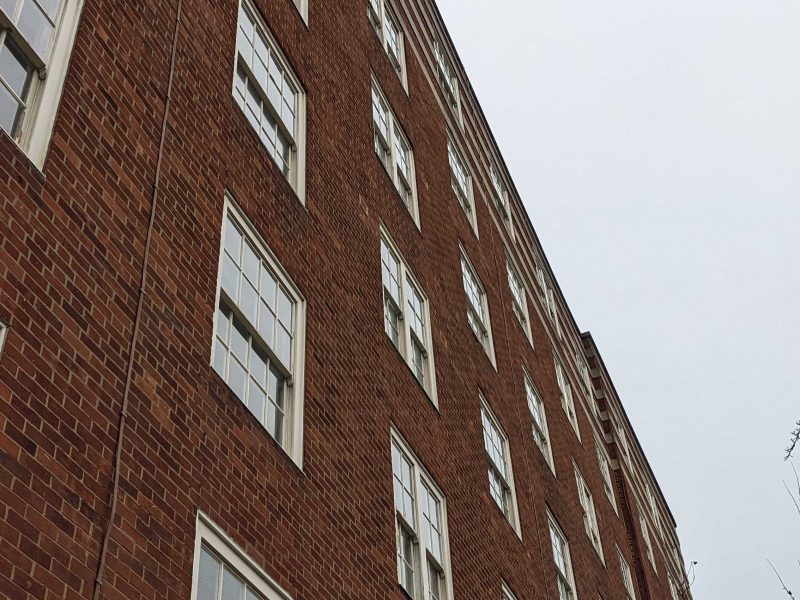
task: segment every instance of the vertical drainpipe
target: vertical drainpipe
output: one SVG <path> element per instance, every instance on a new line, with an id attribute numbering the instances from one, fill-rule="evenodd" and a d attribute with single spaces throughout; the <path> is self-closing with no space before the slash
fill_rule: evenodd
<path id="1" fill-rule="evenodd" d="M 111 493 L 111 508 L 100 550 L 99 560 L 94 584 L 93 599 L 97 600 L 101 597 L 108 550 L 117 510 L 122 453 L 133 373 L 148 272 L 148 263 L 159 193 L 159 185 L 166 133 L 171 103 L 171 96 L 177 49 L 177 43 L 181 22 L 182 0 L 178 0 L 177 5 L 171 51 L 167 92 L 158 149 L 147 233 L 145 241 L 135 319 L 132 332 L 123 398 L 120 412 L 116 448 L 113 465 L 113 485 Z"/>

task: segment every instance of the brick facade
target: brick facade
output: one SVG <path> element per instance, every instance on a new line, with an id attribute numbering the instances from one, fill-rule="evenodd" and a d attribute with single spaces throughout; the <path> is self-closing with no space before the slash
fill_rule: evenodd
<path id="1" fill-rule="evenodd" d="M 103 598 L 191 598 L 196 513 L 206 514 L 295 599 L 403 599 L 397 583 L 389 429 L 394 424 L 446 496 L 454 598 L 496 599 L 504 580 L 519 600 L 558 597 L 546 515 L 549 508 L 569 540 L 579 599 L 626 599 L 615 546 L 619 546 L 636 577 L 637 599 L 670 600 L 667 569 L 682 569 L 671 556 L 675 526 L 590 337 L 580 335 L 560 294 L 563 340 L 559 338 L 540 300 L 532 266 L 542 255 L 532 227 L 512 189 L 513 239 L 493 205 L 482 149 L 495 146 L 462 72 L 464 128 L 456 125 L 441 94 L 433 64 L 433 30 L 449 43 L 432 0 L 399 0 L 394 8 L 405 32 L 408 93 L 394 72 L 367 17 L 366 3 L 310 0 L 307 26 L 290 0 L 254 1 L 307 93 L 306 203 L 304 207 L 264 150 L 231 95 L 238 5 L 234 0 L 183 2 L 160 176 L 155 182 L 178 2 L 85 0 L 48 157 L 41 172 L 0 132 L 1 320 L 10 325 L 0 360 L 0 596 L 13 599 L 90 598 L 111 510 L 114 460 L 142 270 L 147 273 L 120 459 L 118 497 L 101 591 Z M 227 191 L 246 214 L 307 300 L 302 471 L 272 439 L 210 366 L 223 204 Z M 384 224 L 429 298 L 439 408 L 434 407 L 382 329 L 379 223 Z M 413 146 L 421 228 L 417 229 L 374 151 L 370 100 L 373 73 Z M 479 389 L 509 436 L 522 538 L 513 531 L 488 494 Z M 462 245 L 487 291 L 496 358 L 494 367 L 467 324 L 458 246 Z M 447 121 L 461 141 L 475 177 L 476 236 L 452 193 L 447 155 Z M 523 383 L 525 367 L 544 398 L 557 477 L 553 475 L 534 441 Z M 602 563 L 585 532 L 573 470 L 574 461 L 593 492 L 605 558 Z M 647 510 L 644 482 L 650 482 L 663 515 L 663 533 L 651 529 L 657 572 L 643 555 L 637 505 Z M 523 267 L 533 344 L 516 321 L 505 268 L 506 251 Z M 561 408 L 553 360 L 554 348 L 572 372 L 581 441 Z M 593 434 L 601 435 L 612 457 L 617 511 L 603 493 Z M 589 357 L 595 391 L 590 399 L 581 393 L 573 346 Z M 631 465 L 618 458 L 615 422 L 630 430 Z M 144 263 L 145 241 L 156 182 L 158 197 L 148 261 Z"/>

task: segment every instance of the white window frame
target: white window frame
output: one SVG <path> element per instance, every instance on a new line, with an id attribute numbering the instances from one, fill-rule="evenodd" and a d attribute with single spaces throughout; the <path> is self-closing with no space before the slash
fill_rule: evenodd
<path id="1" fill-rule="evenodd" d="M 226 224 L 229 217 L 239 226 L 245 236 L 254 246 L 260 257 L 269 267 L 279 283 L 286 289 L 295 306 L 294 343 L 291 360 L 291 373 L 287 374 L 284 392 L 284 401 L 285 405 L 280 446 L 298 467 L 302 469 L 303 459 L 305 353 L 306 337 L 306 301 L 297 286 L 270 249 L 256 228 L 239 207 L 231 195 L 226 191 L 222 215 L 217 285 L 215 298 L 210 363 L 214 371 L 214 359 L 217 342 L 217 323 L 220 303 L 223 299 L 222 278 Z M 258 333 L 254 325 L 241 312 L 233 301 L 226 296 L 225 303 L 237 318 L 248 324 L 251 336 L 259 343 L 259 348 L 271 357 L 273 352 Z"/>
<path id="2" fill-rule="evenodd" d="M 519 538 L 522 539 L 514 480 L 511 453 L 508 436 L 486 400 L 482 392 L 479 392 L 481 411 L 482 432 L 484 437 L 484 445 L 489 471 L 494 474 L 500 479 L 503 490 L 503 495 L 508 498 L 509 507 L 505 508 L 498 505 L 499 508 Z M 485 425 L 483 421 L 484 416 L 491 423 L 501 438 L 503 458 L 507 467 L 507 473 L 503 472 L 500 465 L 496 464 L 489 451 Z M 497 506 L 497 499 L 492 498 L 493 503 Z"/>
<path id="3" fill-rule="evenodd" d="M 648 559 L 652 566 L 655 573 L 657 573 L 657 570 L 654 551 L 648 525 L 646 519 L 645 515 L 641 509 L 641 507 L 638 507 L 640 526 L 643 542 L 645 546 L 645 551 Z"/>
<path id="4" fill-rule="evenodd" d="M 516 596 L 513 593 L 510 588 L 505 581 L 501 581 L 501 600 L 517 600 Z"/>
<path id="5" fill-rule="evenodd" d="M 512 301 L 512 308 L 517 320 L 530 344 L 533 345 L 528 306 L 527 291 L 519 270 L 514 263 L 510 255 L 506 253 L 506 262 L 509 288 L 511 293 Z M 515 292 L 515 286 L 521 297 L 518 298 Z"/>
<path id="6" fill-rule="evenodd" d="M 650 511 L 655 527 L 656 533 L 660 535 L 662 534 L 661 521 L 655 496 L 649 483 L 645 483 L 645 487 Z"/>
<path id="7" fill-rule="evenodd" d="M 308 26 L 308 4 L 309 0 L 292 0 L 292 1 L 305 25 Z"/>
<path id="8" fill-rule="evenodd" d="M 595 442 L 599 468 L 603 481 L 605 494 L 615 511 L 618 511 L 613 488 L 613 483 L 611 475 L 611 460 L 605 448 L 604 442 L 595 434 Z"/>
<path id="9" fill-rule="evenodd" d="M 632 467 L 632 460 L 630 452 L 630 448 L 626 431 L 625 433 L 624 426 L 620 423 L 616 424 L 616 431 L 619 448 L 620 447 L 624 462 L 630 467 Z"/>
<path id="10" fill-rule="evenodd" d="M 447 520 L 447 505 L 445 496 L 400 433 L 392 426 L 390 430 L 391 448 L 396 448 L 411 465 L 414 500 L 413 508 L 415 524 L 408 523 L 407 519 L 398 510 L 393 498 L 393 507 L 396 535 L 396 544 L 400 543 L 401 528 L 413 537 L 414 588 L 409 595 L 416 599 L 427 600 L 430 594 L 430 582 L 429 561 L 441 571 L 443 581 L 440 579 L 444 589 L 440 589 L 441 600 L 453 600 L 453 590 Z M 423 511 L 421 505 L 421 491 L 423 484 L 439 503 L 441 510 L 440 520 L 441 532 L 441 560 L 437 559 L 430 551 L 427 538 L 423 530 Z M 406 591 L 399 579 L 398 572 L 398 585 Z M 394 491 L 394 473 L 392 472 L 392 487 Z"/>
<path id="11" fill-rule="evenodd" d="M 196 529 L 192 575 L 191 600 L 197 600 L 201 551 L 204 546 L 213 554 L 267 600 L 292 600 L 290 595 L 286 592 L 244 550 L 202 511 L 198 511 L 196 521 Z"/>
<path id="12" fill-rule="evenodd" d="M 371 100 L 374 104 L 374 97 L 378 99 L 386 111 L 387 123 L 387 137 L 385 138 L 375 122 L 374 108 L 372 113 L 373 131 L 373 145 L 377 156 L 393 183 L 403 203 L 406 207 L 417 228 L 421 230 L 416 181 L 416 172 L 413 146 L 398 120 L 391 106 L 373 74 L 372 78 Z M 397 146 L 398 140 L 405 143 L 408 148 L 408 160 L 410 172 L 410 181 L 398 173 L 397 162 Z M 383 155 L 378 150 L 378 144 L 383 149 Z M 404 197 L 404 188 L 408 195 L 408 201 Z"/>
<path id="13" fill-rule="evenodd" d="M 447 137 L 448 163 L 450 167 L 451 179 L 451 187 L 458 202 L 465 214 L 470 225 L 476 236 L 478 236 L 477 212 L 475 204 L 474 193 L 474 185 L 473 176 L 464 156 L 457 144 L 452 133 L 448 130 Z M 456 174 L 458 168 L 464 173 L 466 189 L 461 189 Z"/>
<path id="14" fill-rule="evenodd" d="M 524 386 L 529 409 L 532 419 L 532 433 L 536 444 L 543 456 L 554 476 L 555 474 L 555 469 L 551 442 L 550 439 L 545 407 L 542 397 L 535 385 L 528 371 L 523 366 Z M 534 412 L 536 410 L 541 420 L 541 426 L 539 423 Z M 532 402 L 536 404 L 536 408 L 531 406 Z"/>
<path id="15" fill-rule="evenodd" d="M 548 509 L 547 513 L 549 528 L 552 553 L 557 575 L 557 584 L 559 591 L 559 600 L 577 600 L 577 595 L 574 576 L 574 572 L 571 558 L 570 547 L 568 539 L 550 511 Z M 556 537 L 562 542 L 565 566 L 568 572 L 563 572 L 556 559 L 556 551 L 555 547 Z M 569 593 L 566 598 L 561 594 L 562 584 Z"/>
<path id="16" fill-rule="evenodd" d="M 393 68 L 398 75 L 406 92 L 408 92 L 405 52 L 405 35 L 396 12 L 390 4 L 389 0 L 367 0 L 368 7 L 367 11 L 369 20 Z M 388 21 L 397 33 L 398 56 L 393 56 L 390 42 L 385 25 Z"/>
<path id="17" fill-rule="evenodd" d="M 631 570 L 619 547 L 617 545 L 617 553 L 620 564 L 620 567 L 623 584 L 627 596 L 627 600 L 636 600 L 635 588 Z"/>
<path id="18" fill-rule="evenodd" d="M 0 356 L 2 356 L 8 334 L 9 326 L 4 322 L 0 320 Z"/>
<path id="19" fill-rule="evenodd" d="M 250 128 L 254 129 L 243 108 L 237 102 L 237 68 L 241 65 L 248 78 L 254 85 L 266 109 L 277 122 L 277 126 L 289 140 L 291 151 L 289 173 L 286 177 L 279 167 L 277 161 L 261 139 L 260 132 L 253 130 L 279 174 L 287 180 L 302 204 L 306 206 L 306 92 L 294 70 L 261 13 L 252 0 L 240 0 L 237 14 L 236 45 L 234 56 L 232 95 L 235 103 Z M 239 17 L 241 10 L 245 10 L 253 18 L 257 32 L 261 34 L 269 47 L 271 59 L 274 58 L 295 90 L 295 131 L 289 132 L 278 114 L 261 82 L 256 79 L 250 67 L 240 55 L 238 43 L 239 29 Z M 302 16 L 306 0 L 293 0 Z M 296 5 L 298 1 L 302 3 L 301 6 Z"/>
<path id="20" fill-rule="evenodd" d="M 434 59 L 437 73 L 437 77 L 444 96 L 445 102 L 452 111 L 459 126 L 463 128 L 463 117 L 461 99 L 459 78 L 452 59 L 449 52 L 440 40 L 434 41 Z"/>
<path id="21" fill-rule="evenodd" d="M 583 515 L 583 519 L 586 533 L 602 562 L 605 562 L 598 521 L 592 493 L 585 479 L 579 469 L 577 465 L 573 463 L 578 493 L 579 500 Z"/>
<path id="22" fill-rule="evenodd" d="M 492 332 L 488 302 L 488 296 L 479 276 L 474 266 L 468 257 L 462 245 L 460 251 L 462 278 L 466 298 L 468 323 L 471 331 L 484 349 L 492 365 L 496 368 L 495 357 Z M 475 307 L 472 303 L 467 289 L 466 274 L 469 274 L 476 284 L 481 302 L 481 307 Z M 470 316 L 478 320 L 482 328 L 482 332 L 476 332 L 473 328 Z M 481 309 L 479 314 L 478 308 Z"/>
<path id="23" fill-rule="evenodd" d="M 67 72 L 85 0 L 62 0 L 50 45 L 47 65 L 18 34 L 11 37 L 38 71 L 32 74 L 24 111 L 17 135 L 9 137 L 29 159 L 39 171 L 43 170 L 52 137 L 56 117 L 62 96 Z M 0 10 L 0 43 L 4 42 L 7 27 L 11 24 L 6 22 Z M 0 134 L 7 135 L 4 131 L 0 130 Z"/>
<path id="24" fill-rule="evenodd" d="M 554 356 L 557 381 L 561 398 L 561 404 L 574 432 L 580 441 L 580 435 L 578 419 L 578 414 L 575 406 L 572 385 L 568 374 L 562 362 L 558 356 Z"/>
<path id="25" fill-rule="evenodd" d="M 405 361 L 415 379 L 423 388 L 434 406 L 438 409 L 438 399 L 436 381 L 430 310 L 430 303 L 422 287 L 384 225 L 380 224 L 380 238 L 398 262 L 399 272 L 399 306 L 394 307 L 399 311 L 398 319 L 401 330 L 399 334 L 399 347 L 395 346 Z M 412 340 L 418 338 L 411 325 L 406 286 L 412 286 L 421 298 L 424 321 L 424 340 L 417 340 L 418 345 L 422 346 L 425 363 L 423 377 L 424 381 L 420 382 L 415 371 Z M 384 319 L 387 319 L 386 308 L 387 295 L 392 296 L 382 283 L 382 304 L 384 312 Z M 384 331 L 394 346 L 394 342 L 384 326 Z M 395 300 L 391 298 L 393 305 Z"/>
<path id="26" fill-rule="evenodd" d="M 511 208 L 511 197 L 508 186 L 506 184 L 503 176 L 495 161 L 490 160 L 490 178 L 492 186 L 492 195 L 497 209 L 510 234 L 512 239 L 515 239 L 515 233 Z"/>

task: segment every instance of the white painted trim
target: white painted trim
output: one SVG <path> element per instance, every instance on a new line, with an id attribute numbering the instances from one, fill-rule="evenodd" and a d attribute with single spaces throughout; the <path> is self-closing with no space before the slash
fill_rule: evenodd
<path id="1" fill-rule="evenodd" d="M 245 236 L 253 242 L 262 259 L 266 261 L 280 282 L 286 287 L 295 303 L 295 327 L 291 377 L 286 386 L 285 395 L 286 407 L 284 413 L 282 448 L 301 470 L 303 465 L 305 352 L 306 332 L 306 301 L 299 289 L 265 242 L 258 230 L 239 206 L 231 194 L 226 190 L 225 194 L 221 222 L 216 294 L 213 310 L 210 361 L 213 370 L 218 311 L 221 295 L 221 284 L 224 244 L 225 223 L 229 214 L 233 215 L 233 219 L 244 231 Z"/>
<path id="2" fill-rule="evenodd" d="M 197 514 L 192 577 L 192 585 L 191 600 L 197 600 L 197 588 L 199 577 L 199 567 L 201 548 L 204 545 L 211 550 L 233 570 L 237 572 L 246 582 L 262 594 L 268 600 L 292 600 L 290 595 L 282 589 L 268 573 L 263 569 L 220 527 L 213 522 L 210 517 L 199 510 Z"/>
<path id="3" fill-rule="evenodd" d="M 4 349 L 6 340 L 8 335 L 9 326 L 4 322 L 0 320 L 0 357 L 1 357 Z"/>
<path id="4" fill-rule="evenodd" d="M 18 138 L 13 140 L 42 173 L 52 137 L 56 117 L 63 92 L 64 85 L 83 7 L 83 0 L 64 0 L 56 26 L 52 46 L 49 53 L 50 61 L 47 65 L 47 76 L 42 82 L 34 72 L 26 110 Z"/>

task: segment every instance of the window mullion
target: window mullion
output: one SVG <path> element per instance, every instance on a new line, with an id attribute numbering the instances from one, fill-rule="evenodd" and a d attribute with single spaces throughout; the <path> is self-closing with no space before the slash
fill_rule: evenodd
<path id="1" fill-rule="evenodd" d="M 429 588 L 427 562 L 427 545 L 425 539 L 422 510 L 421 505 L 421 497 L 422 483 L 419 466 L 414 462 L 414 483 L 416 492 L 414 502 L 415 519 L 418 526 L 416 534 L 418 551 L 417 554 L 418 568 L 420 575 L 418 582 L 422 593 L 421 598 L 426 599 L 429 593 Z M 417 586 L 417 582 L 415 582 L 415 589 Z"/>

